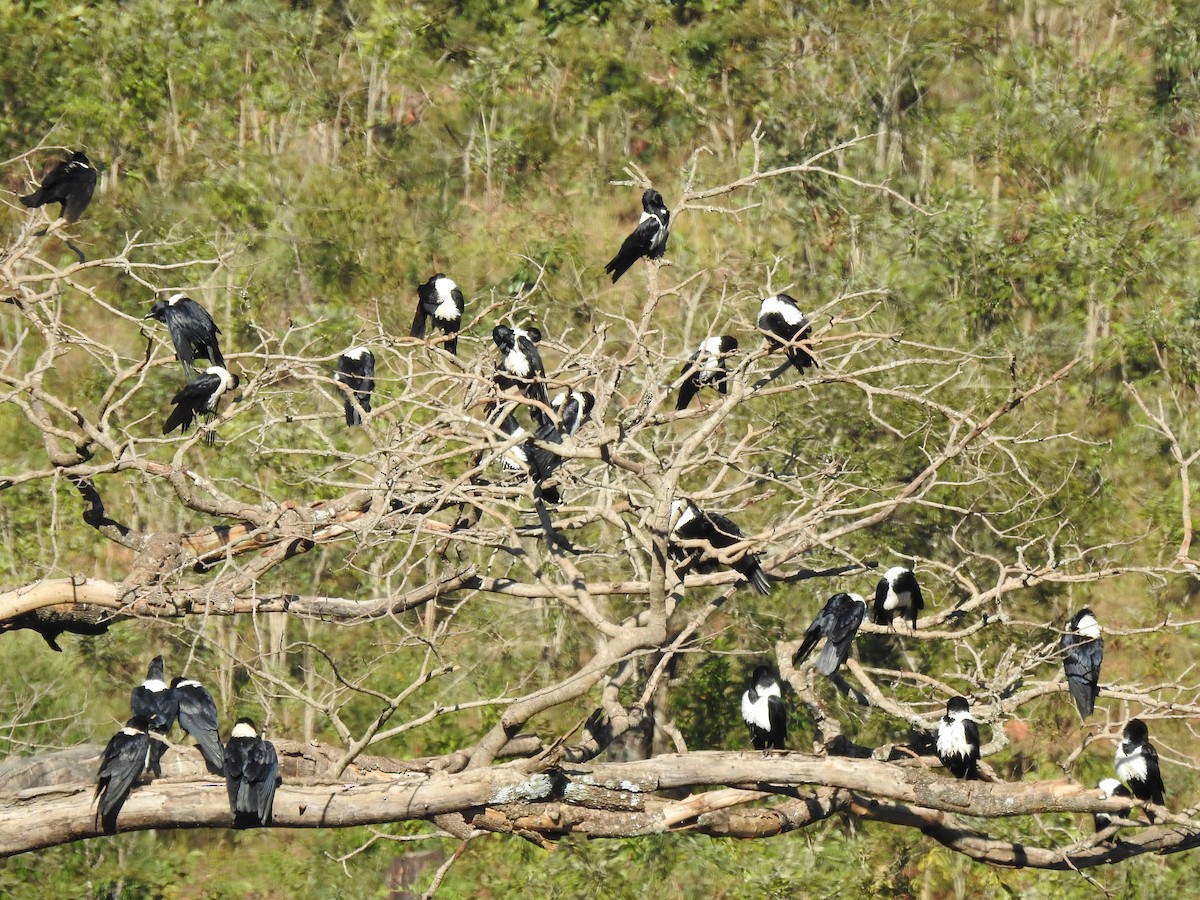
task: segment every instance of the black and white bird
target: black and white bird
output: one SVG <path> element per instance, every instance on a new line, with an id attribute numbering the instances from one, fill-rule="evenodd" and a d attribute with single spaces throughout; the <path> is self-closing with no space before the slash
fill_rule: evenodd
<path id="1" fill-rule="evenodd" d="M 785 749 L 786 733 L 786 708 L 782 698 L 781 686 L 772 669 L 766 666 L 759 666 L 754 670 L 749 688 L 741 695 L 741 717 L 747 723 L 754 749 L 765 752 Z"/>
<path id="2" fill-rule="evenodd" d="M 93 799 L 98 801 L 100 818 L 105 833 L 113 833 L 116 829 L 116 820 L 132 786 L 146 768 L 150 751 L 150 740 L 147 732 L 148 724 L 143 717 L 134 715 L 109 741 L 104 751 L 97 777 L 97 788 Z"/>
<path id="3" fill-rule="evenodd" d="M 458 334 L 460 330 L 465 306 L 464 296 L 454 281 L 442 273 L 434 274 L 426 283 L 418 286 L 418 304 L 410 333 L 411 337 L 423 339 L 426 333 L 427 319 L 432 318 L 434 324 L 451 337 L 445 343 L 446 348 L 452 355 L 456 355 Z"/>
<path id="4" fill-rule="evenodd" d="M 815 663 L 816 670 L 826 676 L 832 675 L 848 658 L 857 632 L 866 614 L 866 602 L 862 596 L 854 593 L 839 592 L 830 598 L 807 629 L 795 657 L 797 665 L 808 657 L 822 636 L 826 641 Z"/>
<path id="5" fill-rule="evenodd" d="M 532 436 L 519 425 L 515 417 L 510 414 L 499 422 L 498 427 L 506 437 L 520 439 L 517 443 L 507 449 L 503 457 L 503 467 L 510 471 L 524 471 L 537 486 L 543 501 L 556 505 L 562 502 L 561 494 L 555 485 L 546 486 L 542 483 L 552 477 L 563 462 L 563 458 L 548 448 L 537 446 L 537 442 L 561 444 L 561 431 L 551 422 L 544 422 L 538 426 Z"/>
<path id="6" fill-rule="evenodd" d="M 694 502 L 680 498 L 673 500 L 670 517 L 668 552 L 680 575 L 694 567 L 700 570 L 715 567 L 721 552 L 744 542 L 745 538 L 739 527 L 724 515 L 703 511 Z M 745 552 L 730 564 L 738 572 L 762 595 L 770 594 L 770 582 L 756 554 Z M 706 546 L 681 546 L 680 541 L 697 542 Z"/>
<path id="7" fill-rule="evenodd" d="M 220 740 L 217 707 L 211 694 L 196 680 L 177 677 L 172 680 L 171 688 L 178 708 L 178 721 L 182 729 L 196 740 L 210 772 L 217 775 L 223 774 L 223 748 Z"/>
<path id="8" fill-rule="evenodd" d="M 738 350 L 738 340 L 731 336 L 723 335 L 705 339 L 683 367 L 680 374 L 685 379 L 680 386 L 676 410 L 686 409 L 697 392 L 703 387 L 708 386 L 713 388 L 723 395 L 727 393 L 728 374 L 726 362 L 726 357 Z"/>
<path id="9" fill-rule="evenodd" d="M 252 719 L 244 717 L 238 719 L 232 729 L 224 753 L 225 774 L 229 801 L 235 827 L 242 828 L 271 823 L 274 795 L 280 782 L 278 756 L 273 744 L 260 736 Z"/>
<path id="10" fill-rule="evenodd" d="M 1121 798 L 1127 798 L 1132 797 L 1131 792 L 1118 780 L 1114 778 L 1107 778 L 1100 781 L 1098 785 L 1102 799 Z M 1095 831 L 1099 832 L 1113 824 L 1114 814 L 1102 812 L 1093 813 Z M 1132 811 L 1131 807 L 1121 808 L 1115 815 L 1117 818 L 1128 819 Z"/>
<path id="11" fill-rule="evenodd" d="M 360 426 L 363 421 L 362 414 L 371 411 L 371 396 L 375 386 L 375 359 L 370 349 L 363 344 L 344 351 L 337 360 L 336 381 L 345 386 L 346 392 L 344 406 L 346 426 Z"/>
<path id="12" fill-rule="evenodd" d="M 1165 791 L 1161 776 L 1157 751 L 1149 740 L 1147 727 L 1142 720 L 1135 718 L 1128 721 L 1123 730 L 1122 740 L 1118 743 L 1115 753 L 1114 762 L 1117 777 L 1128 787 L 1135 798 L 1160 805 L 1165 805 Z M 1147 818 L 1154 823 L 1155 815 L 1147 809 Z"/>
<path id="13" fill-rule="evenodd" d="M 971 715 L 968 700 L 960 696 L 949 699 L 945 716 L 939 721 L 936 742 L 936 753 L 942 765 L 958 779 L 977 779 L 980 754 L 980 741 L 978 727 Z"/>
<path id="14" fill-rule="evenodd" d="M 1063 654 L 1063 665 L 1069 688 L 1080 715 L 1084 720 L 1092 714 L 1099 691 L 1098 682 L 1103 656 L 1103 642 L 1099 624 L 1091 610 L 1085 606 L 1073 616 L 1061 638 L 1060 647 Z"/>
<path id="15" fill-rule="evenodd" d="M 237 389 L 240 379 L 221 366 L 211 366 L 176 393 L 171 402 L 176 406 L 161 429 L 164 436 L 177 428 L 185 434 L 199 417 L 204 416 L 210 421 L 215 418 L 220 398 L 230 390 Z M 210 432 L 206 437 L 206 443 L 210 446 L 215 443 L 215 432 Z"/>
<path id="16" fill-rule="evenodd" d="M 758 328 L 767 333 L 772 350 L 784 348 L 789 361 L 799 370 L 819 365 L 813 356 L 799 344 L 811 334 L 811 326 L 808 319 L 789 295 L 782 293 L 762 299 L 757 322 Z"/>
<path id="17" fill-rule="evenodd" d="M 911 629 L 915 630 L 919 612 L 925 606 L 920 587 L 912 570 L 904 567 L 897 566 L 888 569 L 878 583 L 875 594 L 873 608 L 873 622 L 878 625 L 892 625 L 897 612 L 909 622 Z"/>
<path id="18" fill-rule="evenodd" d="M 550 404 L 561 425 L 561 430 L 564 434 L 573 436 L 590 418 L 595 402 L 595 397 L 589 392 L 569 389 L 557 393 L 550 399 Z"/>
<path id="19" fill-rule="evenodd" d="M 166 325 L 176 351 L 176 356 L 187 373 L 193 373 L 195 360 L 199 358 L 208 360 L 211 365 L 225 367 L 225 362 L 218 343 L 219 330 L 207 309 L 182 293 L 177 293 L 167 299 L 155 301 L 145 319 L 154 319 Z"/>
<path id="20" fill-rule="evenodd" d="M 670 214 L 660 194 L 652 189 L 647 189 L 642 196 L 643 212 L 635 229 L 624 241 L 619 251 L 605 267 L 605 272 L 611 274 L 613 284 L 629 269 L 636 260 L 643 257 L 654 259 L 662 257 L 665 252 L 669 233 Z"/>
<path id="21" fill-rule="evenodd" d="M 174 693 L 164 679 L 164 658 L 160 655 L 154 658 L 148 668 L 146 679 L 131 690 L 130 705 L 132 715 L 145 721 L 150 732 L 166 736 L 173 727 L 178 715 L 178 706 Z M 161 759 L 167 748 L 166 744 L 156 739 L 151 739 L 149 763 L 150 770 L 157 776 L 161 776 Z"/>
<path id="22" fill-rule="evenodd" d="M 61 203 L 60 214 L 69 223 L 75 223 L 90 203 L 97 181 L 97 172 L 83 151 L 73 151 L 68 159 L 59 162 L 48 172 L 37 190 L 20 198 L 21 203 L 28 208 L 34 208 L 55 202 Z"/>
<path id="23" fill-rule="evenodd" d="M 493 330 L 493 341 L 501 352 L 501 357 L 497 364 L 496 383 L 502 392 L 514 386 L 518 387 L 526 397 L 548 407 L 544 365 L 536 345 L 542 338 L 540 330 L 533 326 L 526 329 L 497 325 Z M 550 421 L 544 409 L 535 407 L 530 411 L 535 421 L 542 423 Z"/>

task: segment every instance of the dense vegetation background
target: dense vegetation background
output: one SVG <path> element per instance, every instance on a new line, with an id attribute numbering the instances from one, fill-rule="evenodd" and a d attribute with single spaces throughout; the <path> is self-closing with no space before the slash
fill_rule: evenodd
<path id="1" fill-rule="evenodd" d="M 1162 408 L 1184 447 L 1196 445 L 1198 166 L 1200 10 L 1168 3 L 996 3 L 556 2 L 163 4 L 137 1 L 120 4 L 2 3 L 0 156 L 15 158 L 40 144 L 86 148 L 104 180 L 74 239 L 90 257 L 114 252 L 130 234 L 164 242 L 161 261 L 221 255 L 225 262 L 201 290 L 233 346 L 292 327 L 329 354 L 374 321 L 389 335 L 408 332 L 417 282 L 448 271 L 481 309 L 542 279 L 529 304 L 558 329 L 583 331 L 641 307 L 628 285 L 610 286 L 601 268 L 635 220 L 637 190 L 610 184 L 634 161 L 673 205 L 691 158 L 704 184 L 730 182 L 746 172 L 757 126 L 767 166 L 785 165 L 858 135 L 878 135 L 836 157 L 836 165 L 862 181 L 883 182 L 934 215 L 824 177 L 780 179 L 756 187 L 738 217 L 690 209 L 678 217 L 669 254 L 672 278 L 707 269 L 712 293 L 760 297 L 771 273 L 811 308 L 837 294 L 886 287 L 874 327 L 1013 361 L 1013 372 L 1049 374 L 1079 355 L 1085 364 L 1026 420 L 1079 438 L 1047 447 L 1041 462 L 1066 479 L 1061 514 L 1083 541 L 1120 541 L 1111 558 L 1127 566 L 1170 563 L 1180 543 L 1180 483 L 1167 441 L 1146 425 L 1132 391 Z M 1097 888 L 1080 876 L 988 870 L 905 831 L 823 824 L 788 837 L 741 843 L 679 836 L 593 843 L 571 839 L 551 855 L 515 838 L 476 840 L 449 873 L 442 896 L 615 896 L 790 896 L 1084 896 Z M 371 835 L 358 831 L 143 834 L 96 840 L 9 860 L 0 867 L 0 892 L 21 896 L 378 896 L 401 845 L 384 839 L 341 863 Z M 203 666 L 204 646 L 179 628 L 119 626 L 101 638 L 64 638 L 61 656 L 30 632 L 6 633 L 1 667 L 11 726 L 0 738 L 2 755 L 106 739 L 156 647 Z M 125 562 L 86 528 L 53 535 L 59 504 L 20 486 L 0 494 L 0 584 L 77 571 L 118 576 Z M 1189 614 L 1197 583 L 1184 577 L 1032 594 L 1018 617 L 1042 623 L 1089 602 L 1104 622 L 1126 630 Z M 711 711 L 732 707 L 746 668 L 737 653 L 686 666 L 673 702 L 692 747 L 742 747 L 740 725 Z M 1081 733 L 1073 710 L 1043 701 L 1026 712 L 1031 732 L 995 761 L 1005 772 L 1050 777 Z M 1194 628 L 1110 641 L 1112 677 L 1186 682 Z M 1115 897 L 1200 891 L 1200 871 L 1190 856 L 1139 859 L 1092 876 Z M 258 681 L 234 679 L 221 696 L 228 713 L 271 708 L 273 733 L 330 738 L 321 719 Z M 1178 809 L 1192 802 L 1199 749 L 1186 721 L 1163 731 L 1169 796 Z M 412 745 L 399 740 L 379 752 L 411 756 L 451 749 L 472 721 L 444 719 Z M 14 200 L 54 154 L 48 151 L 4 167 L 9 232 L 28 214 Z M 941 522 L 897 520 L 874 536 L 883 547 L 936 547 Z M 0 403 L 0 456 L 14 472 L 29 467 L 26 423 Z M 288 571 L 334 592 L 361 588 L 370 566 L 326 572 L 316 557 Z M 868 466 L 906 467 L 866 422 L 846 434 Z M 306 482 L 304 460 L 278 460 L 257 476 L 264 491 Z M 349 656 L 376 636 L 361 627 L 325 640 Z M 114 279 L 110 303 L 134 313 L 150 301 Z M 711 636 L 713 649 L 748 652 L 733 625 Z M 1107 743 L 1076 774 L 1090 780 L 1112 760 Z M 1027 824 L 1033 834 L 1079 826 L 1063 816 Z M 0 341 L 14 343 L 19 320 L 2 313 Z M 112 339 L 133 357 L 145 343 L 134 333 Z M 506 660 L 478 669 L 503 684 Z M 138 512 L 151 519 L 161 498 L 144 498 Z M 87 379 L 85 359 L 58 378 Z M 377 829 L 390 837 L 418 832 L 408 826 Z"/>

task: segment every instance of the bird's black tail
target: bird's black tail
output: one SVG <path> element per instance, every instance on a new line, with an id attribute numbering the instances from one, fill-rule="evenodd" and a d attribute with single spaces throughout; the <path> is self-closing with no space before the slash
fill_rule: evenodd
<path id="1" fill-rule="evenodd" d="M 178 428 L 182 433 L 186 433 L 190 428 L 194 421 L 194 415 L 192 410 L 185 404 L 181 404 L 176 406 L 164 424 L 162 430 L 163 435 L 168 434 Z"/>
<path id="2" fill-rule="evenodd" d="M 35 208 L 41 206 L 46 202 L 42 196 L 42 190 L 40 189 L 28 195 L 24 195 L 19 198 L 21 203 L 28 208 Z"/>

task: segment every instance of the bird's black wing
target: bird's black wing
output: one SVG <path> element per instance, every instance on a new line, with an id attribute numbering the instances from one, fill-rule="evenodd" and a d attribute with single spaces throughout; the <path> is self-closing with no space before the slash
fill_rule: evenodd
<path id="1" fill-rule="evenodd" d="M 924 607 L 924 601 L 920 586 L 913 573 L 909 572 L 902 578 L 906 583 L 906 587 L 910 594 L 909 607 L 907 617 L 913 630 L 915 631 L 919 613 Z"/>
<path id="2" fill-rule="evenodd" d="M 633 232 L 625 238 L 619 251 L 605 267 L 605 272 L 611 274 L 612 282 L 616 283 L 619 279 L 632 265 L 638 259 L 650 253 L 654 247 L 654 240 L 661 227 L 657 219 L 651 216 L 639 222 Z M 660 248 L 656 250 L 660 257 L 665 250 L 665 240 Z"/>
<path id="3" fill-rule="evenodd" d="M 828 643 L 822 650 L 816 664 L 818 671 L 825 675 L 830 675 L 845 663 L 865 613 L 865 606 L 852 599 L 848 595 L 843 594 L 834 596 L 821 613 L 825 618 L 823 629 L 828 639 Z"/>
<path id="4" fill-rule="evenodd" d="M 972 719 L 964 719 L 963 724 L 964 735 L 970 750 L 969 756 L 973 763 L 978 761 L 980 757 L 980 737 L 977 723 Z"/>
<path id="5" fill-rule="evenodd" d="M 427 318 L 437 303 L 436 290 L 432 283 L 418 285 L 418 301 L 412 326 L 410 332 L 410 337 L 422 339 L 425 337 Z"/>
<path id="6" fill-rule="evenodd" d="M 681 383 L 676 407 L 676 411 L 686 409 L 700 388 L 699 377 L 700 368 L 698 364 L 700 354 L 697 350 L 684 365 L 680 374 L 685 380 Z"/>
<path id="7" fill-rule="evenodd" d="M 178 358 L 186 370 L 191 371 L 197 356 L 207 359 L 214 365 L 224 367 L 224 360 L 218 344 L 217 335 L 219 330 L 207 310 L 199 304 L 184 298 L 166 311 L 166 323 Z"/>
<path id="8" fill-rule="evenodd" d="M 781 750 L 785 748 L 787 732 L 786 713 L 786 707 L 781 697 L 772 695 L 767 699 L 768 715 L 770 726 L 770 735 L 769 740 L 771 748 Z"/>
<path id="9" fill-rule="evenodd" d="M 1060 645 L 1064 653 L 1063 665 L 1069 688 L 1081 717 L 1085 719 L 1092 714 L 1099 691 L 1098 684 L 1099 674 L 1103 656 L 1103 642 L 1101 638 L 1091 639 L 1081 635 L 1068 632 L 1062 636 Z"/>
<path id="10" fill-rule="evenodd" d="M 162 433 L 167 434 L 179 427 L 186 432 L 192 425 L 197 415 L 205 411 L 205 405 L 220 383 L 219 377 L 205 373 L 199 376 L 178 391 L 171 401 L 176 405 L 163 427 Z"/>
<path id="11" fill-rule="evenodd" d="M 874 597 L 872 620 L 874 624 L 884 626 L 890 625 L 893 617 L 892 612 L 884 608 L 889 588 L 889 582 L 885 579 L 880 579 L 877 585 Z"/>
<path id="12" fill-rule="evenodd" d="M 99 801 L 99 811 L 105 831 L 110 833 L 115 830 L 116 819 L 133 784 L 145 769 L 150 740 L 145 733 L 130 735 L 120 731 L 111 738 L 103 754 L 95 796 Z"/>
<path id="13" fill-rule="evenodd" d="M 362 412 L 371 412 L 371 394 L 374 388 L 375 359 L 369 351 L 356 360 L 345 355 L 339 356 L 337 364 L 336 378 L 354 394 L 353 400 L 348 394 L 344 399 L 345 420 L 348 426 L 362 425 Z"/>
<path id="14" fill-rule="evenodd" d="M 75 223 L 80 217 L 90 203 L 97 183 L 97 172 L 92 166 L 76 162 L 74 171 L 71 173 L 72 183 L 63 201 L 62 208 L 62 214 L 68 223 Z"/>
<path id="15" fill-rule="evenodd" d="M 828 604 L 820 612 L 807 629 L 800 647 L 797 651 L 794 658 L 797 663 L 801 662 L 809 656 L 824 633 L 828 616 Z"/>
<path id="16" fill-rule="evenodd" d="M 149 725 L 150 730 L 165 735 L 174 726 L 178 713 L 178 708 L 173 692 L 169 689 L 158 691 L 151 691 L 139 684 L 131 692 L 130 704 L 132 715 L 144 717 Z"/>
<path id="17" fill-rule="evenodd" d="M 182 729 L 196 740 L 210 772 L 223 775 L 224 753 L 219 737 L 218 713 L 215 702 L 210 694 L 203 687 L 192 685 L 176 687 L 175 692 L 178 705 L 178 720 Z"/>
<path id="18" fill-rule="evenodd" d="M 271 820 L 274 796 L 279 780 L 279 765 L 277 753 L 272 743 L 260 738 L 249 747 L 243 770 L 243 780 L 239 795 L 238 810 L 243 813 L 254 815 L 260 824 L 268 824 Z"/>
<path id="19" fill-rule="evenodd" d="M 1147 741 L 1144 745 L 1143 757 L 1146 764 L 1146 776 L 1143 783 L 1145 787 L 1145 796 L 1141 798 L 1160 805 L 1165 805 L 1165 788 L 1161 776 L 1159 758 L 1156 749 Z"/>
<path id="20" fill-rule="evenodd" d="M 531 373 L 529 379 L 523 383 L 523 391 L 525 396 L 540 403 L 545 407 L 549 407 L 545 382 L 545 372 L 544 365 L 534 341 L 526 335 L 519 335 L 517 339 L 517 346 L 529 360 Z M 539 424 L 543 424 L 549 420 L 544 410 L 535 408 L 530 413 Z"/>

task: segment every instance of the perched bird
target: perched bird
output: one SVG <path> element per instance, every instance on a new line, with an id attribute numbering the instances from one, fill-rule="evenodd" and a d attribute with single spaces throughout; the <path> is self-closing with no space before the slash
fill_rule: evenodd
<path id="1" fill-rule="evenodd" d="M 74 151 L 68 159 L 58 162 L 45 176 L 40 187 L 33 193 L 20 197 L 21 204 L 30 208 L 40 207 L 48 203 L 57 202 L 61 203 L 60 214 L 69 223 L 75 223 L 90 203 L 97 181 L 97 172 L 83 151 Z"/>
<path id="2" fill-rule="evenodd" d="M 212 366 L 178 391 L 171 401 L 176 406 L 161 429 L 165 435 L 178 428 L 185 434 L 199 416 L 204 416 L 211 421 L 216 415 L 218 403 L 223 395 L 238 386 L 240 379 L 220 366 Z M 210 432 L 205 439 L 209 446 L 215 443 L 216 435 Z"/>
<path id="3" fill-rule="evenodd" d="M 493 340 L 502 354 L 497 366 L 496 383 L 502 392 L 514 386 L 519 387 L 526 397 L 548 407 L 544 366 L 536 345 L 543 338 L 537 326 L 526 329 L 497 325 L 493 331 Z M 549 418 L 543 409 L 535 407 L 530 413 L 538 423 L 548 422 Z"/>
<path id="4" fill-rule="evenodd" d="M 722 551 L 742 543 L 745 539 L 740 529 L 728 518 L 720 514 L 703 511 L 690 500 L 677 499 L 672 502 L 669 535 L 669 554 L 681 574 L 696 565 L 700 568 L 713 567 Z M 770 582 L 756 555 L 746 552 L 731 564 L 762 596 L 770 593 Z M 677 541 L 703 542 L 708 547 L 683 547 Z"/>
<path id="5" fill-rule="evenodd" d="M 196 740 L 210 772 L 218 775 L 223 774 L 223 748 L 220 742 L 217 707 L 211 695 L 198 681 L 177 677 L 172 680 L 171 688 L 177 704 L 179 724 L 184 731 Z"/>
<path id="6" fill-rule="evenodd" d="M 374 356 L 367 346 L 361 344 L 346 351 L 340 355 L 337 363 L 336 380 L 346 387 L 347 393 L 345 399 L 345 417 L 347 426 L 361 425 L 363 421 L 362 414 L 371 411 L 371 397 L 375 384 L 374 378 L 375 364 Z"/>
<path id="7" fill-rule="evenodd" d="M 762 299 L 757 323 L 758 328 L 768 333 L 768 339 L 773 350 L 784 348 L 789 361 L 798 369 L 802 371 L 809 367 L 818 366 L 817 361 L 798 343 L 807 339 L 811 332 L 811 326 L 808 319 L 789 295 L 782 293 Z"/>
<path id="8" fill-rule="evenodd" d="M 589 392 L 569 389 L 557 393 L 550 401 L 550 405 L 561 423 L 561 429 L 564 434 L 573 436 L 590 418 L 595 402 L 595 397 Z"/>
<path id="9" fill-rule="evenodd" d="M 1117 777 L 1130 789 L 1132 796 L 1140 800 L 1161 805 L 1165 805 L 1165 792 L 1160 773 L 1158 753 L 1149 740 L 1147 726 L 1139 719 L 1135 718 L 1128 721 L 1123 730 L 1123 738 L 1116 748 L 1114 762 Z M 1147 809 L 1147 818 L 1153 823 L 1156 816 Z"/>
<path id="10" fill-rule="evenodd" d="M 259 735 L 252 719 L 244 717 L 238 719 L 231 731 L 224 755 L 227 789 L 235 827 L 241 828 L 271 823 L 274 794 L 280 781 L 278 756 L 273 744 Z"/>
<path id="11" fill-rule="evenodd" d="M 738 349 L 738 340 L 730 335 L 706 338 L 684 366 L 680 374 L 686 379 L 680 386 L 676 409 L 681 410 L 686 409 L 697 392 L 704 386 L 711 386 L 723 395 L 727 393 L 727 370 L 725 357 Z"/>
<path id="12" fill-rule="evenodd" d="M 904 567 L 897 566 L 888 569 L 878 583 L 874 599 L 873 614 L 873 622 L 878 625 L 891 625 L 898 611 L 909 621 L 911 629 L 915 630 L 918 615 L 924 604 L 920 587 L 912 570 Z"/>
<path id="13" fill-rule="evenodd" d="M 147 767 L 150 745 L 147 722 L 143 717 L 135 715 L 109 741 L 103 753 L 94 800 L 99 801 L 99 812 L 104 832 L 113 833 L 116 829 L 116 820 L 133 784 Z"/>
<path id="14" fill-rule="evenodd" d="M 801 645 L 796 654 L 797 664 L 807 658 L 822 636 L 827 639 L 816 661 L 815 667 L 822 674 L 830 676 L 843 664 L 849 656 L 853 641 L 866 613 L 866 603 L 864 598 L 859 594 L 841 592 L 833 595 L 818 614 L 806 631 Z"/>
<path id="15" fill-rule="evenodd" d="M 971 716 L 968 701 L 962 696 L 950 698 L 947 704 L 946 714 L 939 722 L 936 741 L 936 753 L 943 766 L 958 779 L 977 779 L 980 754 L 980 740 L 977 724 Z"/>
<path id="16" fill-rule="evenodd" d="M 542 483 L 551 477 L 562 464 L 563 458 L 549 449 L 537 446 L 534 440 L 546 443 L 561 443 L 561 431 L 550 421 L 538 425 L 532 437 L 519 425 L 515 417 L 509 414 L 497 426 L 508 438 L 525 438 L 506 450 L 503 459 L 503 467 L 511 471 L 524 471 L 537 486 L 543 499 L 547 502 L 556 505 L 562 502 L 561 495 L 556 486 L 546 486 Z"/>
<path id="17" fill-rule="evenodd" d="M 434 275 L 425 283 L 418 286 L 418 302 L 410 336 L 423 339 L 425 335 L 427 320 L 431 316 L 435 325 L 441 328 L 443 333 L 452 336 L 446 343 L 446 348 L 452 355 L 456 355 L 458 333 L 460 329 L 465 306 L 464 296 L 453 280 L 443 274 L 439 273 Z"/>
<path id="18" fill-rule="evenodd" d="M 1107 778 L 1100 781 L 1098 785 L 1103 799 L 1132 797 L 1131 791 L 1114 778 Z M 1099 832 L 1113 824 L 1113 814 L 1098 812 L 1093 814 L 1095 831 Z M 1116 817 L 1127 819 L 1131 815 L 1132 807 L 1126 807 L 1116 812 Z"/>
<path id="19" fill-rule="evenodd" d="M 636 260 L 643 257 L 654 259 L 663 257 L 669 235 L 670 214 L 660 194 L 652 189 L 647 189 L 642 196 L 643 212 L 635 229 L 624 241 L 616 256 L 606 265 L 605 272 L 611 274 L 613 283 L 617 282 Z"/>
<path id="20" fill-rule="evenodd" d="M 1099 691 L 1098 682 L 1103 655 L 1103 642 L 1099 625 L 1091 610 L 1085 606 L 1073 616 L 1061 638 L 1060 647 L 1063 654 L 1063 664 L 1070 691 L 1081 716 L 1084 720 L 1092 714 Z"/>
<path id="21" fill-rule="evenodd" d="M 220 349 L 217 336 L 220 332 L 208 311 L 198 303 L 179 292 L 167 299 L 155 301 L 145 319 L 154 319 L 166 325 L 176 351 L 176 355 L 186 373 L 194 372 L 194 363 L 197 358 L 207 359 L 211 365 L 225 367 L 225 362 Z"/>
<path id="22" fill-rule="evenodd" d="M 781 687 L 773 671 L 768 666 L 759 666 L 754 670 L 749 688 L 743 694 L 741 700 L 741 714 L 748 727 L 754 748 L 764 752 L 772 749 L 785 750 L 786 732 L 786 710 L 781 694 Z"/>
<path id="23" fill-rule="evenodd" d="M 145 721 L 149 731 L 166 736 L 174 726 L 178 713 L 178 705 L 174 694 L 164 679 L 164 660 L 160 654 L 152 660 L 148 668 L 146 680 L 131 690 L 130 705 L 132 715 Z M 149 762 L 149 767 L 156 776 L 161 776 L 160 761 L 167 748 L 166 744 L 156 739 L 151 739 Z"/>

